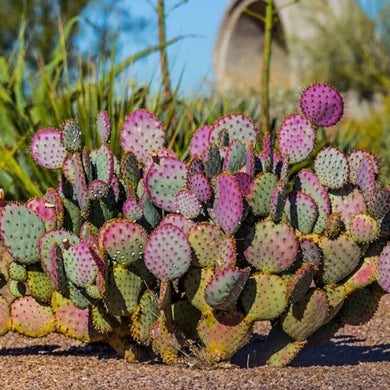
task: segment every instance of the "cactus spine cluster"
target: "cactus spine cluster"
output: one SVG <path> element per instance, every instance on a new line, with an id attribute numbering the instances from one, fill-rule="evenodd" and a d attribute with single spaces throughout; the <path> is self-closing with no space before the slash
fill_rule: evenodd
<path id="1" fill-rule="evenodd" d="M 165 135 L 162 123 L 148 111 L 136 110 L 126 119 L 120 134 L 122 156 L 115 156 L 110 148 L 111 128 L 108 114 L 100 112 L 97 119 L 99 146 L 92 151 L 83 146 L 83 135 L 76 122 L 68 119 L 59 130 L 51 128 L 41 130 L 32 138 L 31 153 L 38 165 L 61 172 L 58 188 L 48 190 L 43 198 L 34 198 L 23 204 L 0 200 L 0 238 L 11 257 L 4 255 L 0 262 L 0 281 L 6 294 L 0 298 L 0 336 L 11 330 L 28 336 L 39 337 L 55 331 L 83 341 L 107 341 L 129 360 L 139 359 L 140 347 L 148 347 L 169 365 L 181 360 L 194 340 L 203 350 L 203 356 L 210 363 L 228 360 L 250 340 L 254 321 L 271 321 L 272 327 L 264 353 L 264 361 L 277 366 L 288 364 L 305 345 L 327 341 L 345 324 L 359 324 L 369 320 L 383 294 L 390 291 L 390 192 L 378 184 L 379 165 L 374 155 L 359 149 L 347 155 L 333 146 L 316 151 L 316 128 L 335 125 L 343 114 L 343 102 L 339 93 L 330 86 L 318 84 L 306 88 L 301 97 L 301 113 L 295 113 L 282 120 L 277 137 L 278 150 L 271 147 L 277 141 L 265 130 L 261 152 L 258 145 L 260 135 L 252 121 L 243 115 L 229 115 L 196 131 L 191 142 L 189 161 L 181 161 L 174 152 L 165 148 Z M 292 175 L 290 168 L 315 157 L 313 169 L 295 169 Z"/>

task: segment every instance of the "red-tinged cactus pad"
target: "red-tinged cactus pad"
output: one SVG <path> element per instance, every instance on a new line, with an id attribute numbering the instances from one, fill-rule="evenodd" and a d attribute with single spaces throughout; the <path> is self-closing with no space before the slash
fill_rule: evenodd
<path id="1" fill-rule="evenodd" d="M 223 171 L 227 171 L 232 173 L 236 173 L 240 171 L 245 165 L 247 160 L 247 152 L 246 148 L 240 141 L 236 140 L 231 143 L 228 148 L 225 157 L 223 164 Z"/>
<path id="2" fill-rule="evenodd" d="M 305 263 L 312 263 L 316 265 L 319 265 L 322 259 L 322 253 L 317 243 L 313 240 L 309 238 L 305 238 L 301 239 L 299 244 L 300 248 L 300 252 L 302 257 L 302 261 Z"/>
<path id="3" fill-rule="evenodd" d="M 68 119 L 62 124 L 61 129 L 61 139 L 62 143 L 69 152 L 73 153 L 81 150 L 82 146 L 81 133 L 79 126 L 76 121 L 72 119 Z"/>
<path id="4" fill-rule="evenodd" d="M 231 268 L 223 270 L 210 281 L 205 290 L 205 300 L 210 306 L 216 309 L 226 310 L 235 304 L 245 285 L 250 273 L 250 267 L 242 270 L 238 269 L 233 269 Z"/>
<path id="5" fill-rule="evenodd" d="M 140 299 L 139 304 L 136 309 L 132 315 L 131 328 L 131 334 L 134 340 L 144 345 L 148 345 L 151 340 L 150 334 L 153 324 L 158 320 L 159 312 L 158 299 L 155 294 L 150 291 L 146 291 Z"/>
<path id="6" fill-rule="evenodd" d="M 355 270 L 360 260 L 361 255 L 361 251 L 359 247 L 352 238 L 342 233 L 337 239 L 332 240 L 324 237 L 320 243 L 320 247 L 323 253 L 323 272 L 321 276 L 323 284 L 335 284 Z"/>
<path id="7" fill-rule="evenodd" d="M 106 111 L 101 111 L 98 113 L 97 120 L 97 127 L 99 136 L 102 143 L 109 143 L 109 142 L 111 135 L 111 129 L 110 120 L 108 115 Z"/>
<path id="8" fill-rule="evenodd" d="M 243 291 L 240 297 L 240 301 L 246 313 L 248 318 L 254 321 L 263 320 L 271 320 L 277 318 L 285 310 L 288 301 L 287 286 L 286 282 L 280 277 L 276 275 L 270 275 L 261 273 L 257 273 L 249 278 Z"/>
<path id="9" fill-rule="evenodd" d="M 314 149 L 315 141 L 315 131 L 311 123 L 305 118 L 299 114 L 294 114 L 287 117 L 280 126 L 278 134 L 278 141 L 279 149 L 283 157 L 287 159 L 289 163 L 293 164 L 301 162 L 307 158 Z"/>
<path id="10" fill-rule="evenodd" d="M 27 296 L 15 300 L 11 305 L 12 329 L 23 335 L 31 337 L 41 337 L 47 335 L 55 330 L 55 319 L 51 307 L 47 305 L 39 303 L 32 296 Z"/>
<path id="11" fill-rule="evenodd" d="M 313 198 L 317 205 L 318 209 L 318 217 L 315 225 L 313 229 L 315 233 L 320 234 L 325 230 L 327 218 L 330 214 L 330 204 L 329 197 L 325 188 L 322 186 L 317 177 L 313 172 L 306 170 L 301 170 L 298 175 L 295 186 L 297 191 L 300 191 L 308 195 Z"/>
<path id="12" fill-rule="evenodd" d="M 344 284 L 347 290 L 348 291 L 352 291 L 361 288 L 365 287 L 374 282 L 376 278 L 376 273 L 378 260 L 378 256 L 373 256 L 371 257 L 365 258 L 363 262 L 358 269 Z"/>
<path id="13" fill-rule="evenodd" d="M 7 333 L 10 329 L 11 325 L 11 318 L 9 305 L 7 300 L 2 296 L 0 296 L 0 336 L 2 336 Z"/>
<path id="14" fill-rule="evenodd" d="M 33 211 L 41 218 L 45 225 L 47 231 L 55 229 L 57 224 L 57 218 L 55 209 L 55 205 L 53 205 L 44 199 L 37 198 L 33 198 L 28 201 L 26 205 L 29 209 Z"/>
<path id="15" fill-rule="evenodd" d="M 343 221 L 346 225 L 348 225 L 352 217 L 357 214 L 365 214 L 367 210 L 366 204 L 363 196 L 359 189 L 355 188 L 352 191 L 348 192 L 343 191 L 339 192 L 333 192 L 330 196 L 331 203 L 333 212 L 336 212 L 340 214 Z"/>
<path id="16" fill-rule="evenodd" d="M 349 176 L 349 172 L 347 160 L 344 154 L 340 151 L 338 149 L 329 147 L 324 149 L 319 152 L 315 160 L 314 166 L 316 174 L 319 180 L 322 185 L 331 189 L 338 189 L 343 187 L 347 183 Z"/>
<path id="17" fill-rule="evenodd" d="M 235 353 L 249 341 L 252 330 L 252 321 L 245 318 L 241 312 L 220 312 L 215 314 L 211 313 L 202 316 L 197 328 L 199 336 L 205 346 L 206 358 L 210 363 L 217 362 L 231 358 Z"/>
<path id="18" fill-rule="evenodd" d="M 309 289 L 315 275 L 318 269 L 313 263 L 305 263 L 299 268 L 288 282 L 287 289 L 287 293 L 289 297 L 289 300 L 293 303 L 297 302 L 303 298 Z"/>
<path id="19" fill-rule="evenodd" d="M 56 190 L 52 189 L 48 189 L 45 194 L 44 198 L 50 207 L 51 209 L 54 205 L 54 210 L 56 217 L 56 227 L 60 227 L 63 223 L 64 211 L 60 196 L 58 194 Z"/>
<path id="20" fill-rule="evenodd" d="M 129 151 L 124 153 L 121 160 L 120 169 L 122 178 L 127 185 L 131 185 L 135 189 L 136 189 L 141 176 L 140 174 L 140 170 L 138 161 L 134 153 Z"/>
<path id="21" fill-rule="evenodd" d="M 188 219 L 194 219 L 198 216 L 202 209 L 202 205 L 197 198 L 191 191 L 187 190 L 182 190 L 177 193 L 175 197 L 175 201 L 177 206 L 177 211 L 181 214 Z"/>
<path id="22" fill-rule="evenodd" d="M 342 98 L 337 90 L 329 85 L 323 84 L 314 84 L 305 89 L 301 96 L 300 104 L 302 111 L 306 118 L 318 126 L 327 127 L 332 126 L 338 122 L 342 116 L 344 107 Z"/>
<path id="23" fill-rule="evenodd" d="M 217 274 L 224 270 L 228 268 L 232 268 L 235 266 L 236 258 L 236 244 L 235 239 L 231 236 L 225 236 L 219 245 L 218 250 L 218 255 L 217 260 L 215 266 L 215 271 Z"/>
<path id="24" fill-rule="evenodd" d="M 76 180 L 76 168 L 77 160 L 81 161 L 79 155 L 73 154 L 69 156 L 68 156 L 64 162 L 62 169 L 62 172 L 68 182 L 75 186 Z"/>
<path id="25" fill-rule="evenodd" d="M 125 217 L 126 218 L 133 222 L 135 222 L 143 217 L 143 209 L 142 204 L 141 204 L 134 199 L 127 199 L 123 205 L 123 213 Z"/>
<path id="26" fill-rule="evenodd" d="M 368 243 L 373 241 L 378 238 L 380 227 L 378 223 L 375 219 L 370 216 L 366 214 L 357 214 L 352 217 L 349 222 L 348 226 L 348 230 L 351 236 L 355 242 L 360 243 Z"/>
<path id="27" fill-rule="evenodd" d="M 318 209 L 316 204 L 314 200 L 308 195 L 302 192 L 295 192 L 291 194 L 289 199 L 287 200 L 285 208 L 287 217 L 293 226 L 293 227 L 297 229 L 303 234 L 307 234 L 311 233 L 318 217 Z"/>
<path id="28" fill-rule="evenodd" d="M 79 287 L 84 287 L 87 285 L 93 284 L 96 278 L 98 271 L 98 267 L 92 253 L 92 249 L 88 243 L 83 242 L 79 244 L 71 246 L 69 248 L 62 251 L 65 271 L 67 276 L 72 283 Z"/>
<path id="29" fill-rule="evenodd" d="M 108 253 L 108 254 L 113 261 L 127 266 L 137 261 L 142 258 L 148 235 L 146 231 L 143 227 L 136 223 L 122 219 L 112 219 L 104 224 L 99 231 L 99 244 L 101 249 Z"/>
<path id="30" fill-rule="evenodd" d="M 86 212 L 89 206 L 89 198 L 87 185 L 82 165 L 81 160 L 79 156 L 75 156 L 74 160 L 75 176 L 75 184 L 74 186 L 77 199 L 81 211 Z"/>
<path id="31" fill-rule="evenodd" d="M 108 185 L 104 181 L 97 179 L 88 184 L 88 195 L 91 200 L 95 200 L 102 199 L 108 195 L 109 189 Z"/>
<path id="32" fill-rule="evenodd" d="M 295 303 L 291 304 L 287 312 L 281 317 L 281 324 L 283 329 L 289 336 L 298 341 L 304 341 L 312 334 L 324 324 L 328 316 L 329 306 L 327 296 L 325 292 L 319 289 L 315 289 L 309 291 L 304 298 Z"/>
<path id="33" fill-rule="evenodd" d="M 30 294 L 40 302 L 46 303 L 50 303 L 53 293 L 53 288 L 52 284 L 48 275 L 38 270 L 29 270 L 28 273 L 27 286 Z"/>
<path id="34" fill-rule="evenodd" d="M 239 140 L 241 142 L 245 145 L 256 144 L 257 130 L 255 126 L 251 120 L 247 117 L 243 115 L 239 114 L 231 114 L 223 117 L 216 122 L 212 127 L 210 138 L 212 142 L 218 143 L 222 131 L 227 131 L 229 140 L 231 142 L 235 140 Z"/>
<path id="35" fill-rule="evenodd" d="M 246 173 L 240 172 L 239 172 L 234 175 L 240 190 L 243 197 L 247 197 L 249 195 L 251 186 L 254 177 Z"/>
<path id="36" fill-rule="evenodd" d="M 200 128 L 194 133 L 190 145 L 190 154 L 191 158 L 198 157 L 202 157 L 205 153 L 210 144 L 210 139 L 211 127 L 207 126 L 205 126 Z"/>
<path id="37" fill-rule="evenodd" d="M 165 140 L 165 134 L 162 123 L 152 114 L 144 110 L 136 110 L 129 115 L 125 121 L 122 128 L 120 138 L 122 149 L 125 151 L 130 151 L 134 153 L 138 159 L 140 161 L 145 163 L 152 153 L 157 151 L 164 146 Z"/>
<path id="38" fill-rule="evenodd" d="M 61 133 L 55 129 L 49 128 L 48 129 L 44 129 L 35 134 L 31 142 L 30 150 L 31 154 L 34 159 L 40 166 L 51 169 L 57 169 L 61 168 L 65 160 L 67 155 L 67 151 L 61 140 Z"/>
<path id="39" fill-rule="evenodd" d="M 377 158 L 372 154 L 366 151 L 357 150 L 349 154 L 348 158 L 349 174 L 349 179 L 351 183 L 355 184 L 356 182 L 358 171 L 363 160 L 366 160 L 372 164 L 374 175 L 378 175 L 379 171 L 379 164 Z"/>
<path id="40" fill-rule="evenodd" d="M 252 210 L 254 214 L 263 217 L 269 215 L 270 209 L 271 198 L 274 191 L 277 186 L 278 178 L 274 174 L 267 172 L 262 172 L 256 177 L 250 186 L 247 197 L 248 203 Z"/>
<path id="41" fill-rule="evenodd" d="M 155 229 L 150 236 L 145 246 L 144 261 L 148 270 L 161 280 L 173 280 L 179 278 L 187 272 L 191 261 L 191 248 L 186 236 L 182 230 L 176 226 L 168 224 L 165 224 Z"/>
<path id="42" fill-rule="evenodd" d="M 375 174 L 373 164 L 367 159 L 363 159 L 357 171 L 355 184 L 360 188 L 364 197 L 367 202 L 371 202 L 375 194 L 376 187 L 375 178 Z"/>
<path id="43" fill-rule="evenodd" d="M 160 227 L 161 226 L 165 224 L 170 224 L 176 226 L 182 230 L 185 234 L 187 237 L 190 230 L 195 223 L 192 221 L 187 219 L 183 216 L 179 214 L 169 214 L 163 218 L 160 223 Z"/>
<path id="44" fill-rule="evenodd" d="M 207 286 L 211 281 L 215 275 L 212 269 L 208 268 L 198 268 L 194 267 L 189 269 L 185 276 L 183 285 L 184 287 L 185 295 L 189 302 L 201 312 L 211 311 L 211 307 L 207 303 L 205 299 L 205 290 Z"/>
<path id="45" fill-rule="evenodd" d="M 379 257 L 377 266 L 376 277 L 379 284 L 387 293 L 390 293 L 390 244 L 387 244 L 382 251 Z"/>
<path id="46" fill-rule="evenodd" d="M 200 202 L 204 203 L 210 200 L 212 196 L 213 192 L 212 191 L 211 186 L 207 178 L 200 172 L 197 172 L 192 175 L 188 177 L 187 182 L 188 188 L 196 197 Z"/>
<path id="47" fill-rule="evenodd" d="M 193 226 L 189 231 L 187 236 L 190 244 L 196 255 L 196 263 L 203 267 L 213 266 L 215 265 L 220 253 L 220 246 L 223 242 L 224 238 L 224 234 L 220 227 L 216 225 L 213 225 L 207 222 L 201 222 Z"/>
<path id="48" fill-rule="evenodd" d="M 158 163 L 154 163 L 149 170 L 145 179 L 145 184 L 149 197 L 156 206 L 171 212 L 176 212 L 177 208 L 175 198 L 176 194 L 181 190 L 186 188 L 187 166 L 181 161 L 172 157 L 166 157 L 164 158 L 160 158 Z"/>
<path id="49" fill-rule="evenodd" d="M 9 252 L 10 252 L 14 259 L 22 264 L 31 264 L 39 261 L 38 243 L 41 236 L 45 231 L 45 225 L 41 218 L 34 212 L 25 205 L 20 204 L 8 203 L 0 212 L 0 236 Z"/>
<path id="50" fill-rule="evenodd" d="M 134 272 L 119 265 L 120 266 L 115 266 L 109 276 L 105 289 L 104 301 L 109 313 L 115 316 L 130 316 L 136 309 L 142 286 L 142 279 Z"/>
<path id="51" fill-rule="evenodd" d="M 215 191 L 215 197 L 213 209 L 216 218 L 216 222 L 219 224 L 226 234 L 232 234 L 236 232 L 240 226 L 243 213 L 243 201 L 240 190 L 234 176 L 227 173 L 223 173 L 216 178 Z"/>
<path id="52" fill-rule="evenodd" d="M 291 226 L 283 222 L 276 224 L 272 221 L 268 220 L 257 222 L 256 226 L 254 238 L 250 246 L 246 249 L 244 253 L 247 260 L 251 264 L 257 269 L 264 272 L 277 273 L 284 271 L 288 268 L 295 262 L 298 251 L 298 244 L 294 230 Z"/>

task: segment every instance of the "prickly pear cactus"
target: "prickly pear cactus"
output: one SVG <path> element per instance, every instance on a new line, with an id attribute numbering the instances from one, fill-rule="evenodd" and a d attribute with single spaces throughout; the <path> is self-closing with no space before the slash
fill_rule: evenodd
<path id="1" fill-rule="evenodd" d="M 196 131 L 189 147 L 189 161 L 181 161 L 175 153 L 166 149 L 164 126 L 154 115 L 144 110 L 133 111 L 125 120 L 120 134 L 121 156 L 115 156 L 110 147 L 111 124 L 106 111 L 97 115 L 98 146 L 91 151 L 83 145 L 83 131 L 75 120 L 67 120 L 59 130 L 51 128 L 41 130 L 32 138 L 31 153 L 37 164 L 61 173 L 57 189 L 49 189 L 43 198 L 30 199 L 24 204 L 6 201 L 0 189 L 0 287 L 8 293 L 0 297 L 0 336 L 11 330 L 36 338 L 55 331 L 83 341 L 107 341 L 130 362 L 138 358 L 137 345 L 148 348 L 168 364 L 177 363 L 193 352 L 193 345 L 203 346 L 196 354 L 209 364 L 229 359 L 250 340 L 254 321 L 271 321 L 272 328 L 264 352 L 264 359 L 271 365 L 287 365 L 303 347 L 328 340 L 344 324 L 359 324 L 370 320 L 384 292 L 390 293 L 390 191 L 378 183 L 379 163 L 371 153 L 357 150 L 347 155 L 336 147 L 316 148 L 316 128 L 332 126 L 341 119 L 344 100 L 332 86 L 316 84 L 304 90 L 300 102 L 301 110 L 281 120 L 277 135 L 263 130 L 263 149 L 259 151 L 260 132 L 249 118 L 239 114 L 229 115 Z"/>

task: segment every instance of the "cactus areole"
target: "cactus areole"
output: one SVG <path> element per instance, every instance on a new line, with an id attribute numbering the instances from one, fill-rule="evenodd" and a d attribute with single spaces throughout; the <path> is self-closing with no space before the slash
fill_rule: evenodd
<path id="1" fill-rule="evenodd" d="M 301 110 L 281 120 L 276 138 L 265 132 L 263 150 L 259 150 L 260 130 L 244 115 L 228 115 L 197 130 L 191 142 L 188 161 L 181 161 L 174 152 L 167 150 L 164 127 L 157 117 L 144 110 L 133 111 L 124 121 L 120 136 L 122 156 L 115 156 L 110 147 L 111 123 L 106 111 L 99 113 L 97 119 L 98 147 L 89 151 L 83 144 L 82 131 L 75 120 L 67 120 L 60 129 L 48 128 L 38 131 L 31 141 L 31 153 L 37 165 L 60 172 L 60 181 L 56 189 L 49 189 L 42 199 L 34 198 L 25 203 L 8 202 L 0 188 L 0 239 L 13 259 L 8 265 L 5 255 L 0 262 L 0 287 L 6 287 L 13 296 L 12 301 L 0 295 L 0 336 L 11 330 L 32 337 L 39 337 L 55 331 L 83 341 L 107 341 L 130 360 L 136 360 L 138 346 L 148 347 L 166 363 L 173 364 L 189 354 L 187 338 L 203 344 L 205 360 L 210 364 L 229 359 L 250 340 L 254 321 L 273 321 L 264 358 L 269 364 L 279 366 L 289 364 L 304 345 L 329 340 L 338 329 L 346 324 L 359 324 L 369 320 L 383 295 L 390 292 L 390 192 L 377 181 L 379 167 L 376 157 L 367 151 L 357 151 L 347 154 L 335 147 L 316 149 L 316 133 L 319 126 L 327 127 L 339 122 L 343 112 L 343 99 L 334 87 L 317 83 L 305 89 L 300 100 Z M 270 138 L 277 140 L 272 151 Z"/>

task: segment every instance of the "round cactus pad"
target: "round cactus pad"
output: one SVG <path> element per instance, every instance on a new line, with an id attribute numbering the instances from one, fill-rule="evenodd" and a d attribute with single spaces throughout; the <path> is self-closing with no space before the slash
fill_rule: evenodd
<path id="1" fill-rule="evenodd" d="M 165 224 L 170 224 L 176 226 L 182 230 L 185 234 L 187 237 L 191 227 L 195 224 L 193 221 L 186 219 L 183 215 L 177 214 L 169 214 L 161 220 L 160 225 L 161 226 Z"/>
<path id="2" fill-rule="evenodd" d="M 113 261 L 127 266 L 137 261 L 142 258 L 148 235 L 146 231 L 143 227 L 136 223 L 122 219 L 114 219 L 107 222 L 100 228 L 99 235 L 99 241 L 101 250 L 105 250 Z"/>
<path id="3" fill-rule="evenodd" d="M 29 270 L 28 273 L 27 286 L 30 294 L 40 302 L 50 303 L 53 292 L 53 286 L 48 275 L 46 273 L 36 270 Z"/>
<path id="4" fill-rule="evenodd" d="M 175 198 L 177 209 L 181 215 L 188 219 L 193 219 L 197 217 L 202 210 L 202 206 L 196 196 L 191 191 L 187 190 L 181 190 L 176 194 Z"/>
<path id="5" fill-rule="evenodd" d="M 295 261 L 298 251 L 298 243 L 296 239 L 294 229 L 289 225 L 283 222 L 277 224 L 269 220 L 263 220 L 256 224 L 254 239 L 249 247 L 244 252 L 246 258 L 257 270 L 273 273 L 278 273 L 283 271 L 290 267 Z"/>
<path id="6" fill-rule="evenodd" d="M 153 203 L 157 206 L 168 211 L 173 212 L 177 211 L 176 199 L 175 198 L 177 193 L 181 190 L 186 188 L 187 166 L 181 161 L 172 157 L 166 157 L 164 158 L 160 158 L 158 163 L 154 163 L 150 168 L 145 179 L 145 185 L 149 196 Z"/>
<path id="7" fill-rule="evenodd" d="M 81 132 L 79 127 L 76 121 L 71 119 L 65 121 L 61 127 L 61 140 L 66 149 L 71 153 L 75 152 L 80 151 L 82 147 Z"/>
<path id="8" fill-rule="evenodd" d="M 343 191 L 339 193 L 333 192 L 330 196 L 331 203 L 333 212 L 336 212 L 340 214 L 343 221 L 346 225 L 348 225 L 352 217 L 357 214 L 366 214 L 366 204 L 363 196 L 359 189 L 355 188 L 351 191 L 347 192 Z"/>
<path id="9" fill-rule="evenodd" d="M 190 154 L 191 158 L 197 157 L 201 157 L 204 155 L 208 148 L 210 143 L 210 139 L 211 127 L 207 126 L 205 126 L 200 128 L 194 133 L 190 145 Z"/>
<path id="10" fill-rule="evenodd" d="M 287 158 L 288 162 L 292 164 L 298 163 L 306 159 L 314 149 L 315 141 L 315 131 L 309 120 L 298 114 L 294 114 L 287 117 L 280 126 L 278 134 L 278 143 L 280 151 L 283 157 Z"/>
<path id="11" fill-rule="evenodd" d="M 107 196 L 109 189 L 108 185 L 104 181 L 97 179 L 88 184 L 88 195 L 90 199 L 95 200 L 101 199 Z"/>
<path id="12" fill-rule="evenodd" d="M 34 212 L 24 205 L 11 203 L 8 203 L 0 212 L 0 235 L 6 247 L 13 257 L 16 260 L 22 264 L 31 264 L 39 261 L 38 243 L 41 236 L 45 231 L 45 227 L 41 218 Z"/>
<path id="13" fill-rule="evenodd" d="M 61 140 L 61 134 L 57 129 L 47 128 L 49 129 L 44 129 L 35 134 L 31 142 L 30 148 L 31 154 L 34 159 L 40 166 L 51 169 L 57 169 L 61 168 L 65 160 L 67 155 L 67 151 Z"/>
<path id="14" fill-rule="evenodd" d="M 349 177 L 349 173 L 347 160 L 343 153 L 335 148 L 325 148 L 319 152 L 316 158 L 314 166 L 316 174 L 319 180 L 322 185 L 331 189 L 337 189 L 343 187 L 347 182 Z"/>
<path id="15" fill-rule="evenodd" d="M 174 225 L 164 224 L 153 231 L 148 240 L 145 247 L 144 259 L 146 267 L 157 277 L 162 280 L 173 280 L 181 277 L 189 268 L 191 260 L 191 247 L 183 231 Z"/>
<path id="16" fill-rule="evenodd" d="M 162 123 L 152 114 L 144 110 L 137 110 L 132 112 L 125 121 L 122 128 L 120 138 L 122 149 L 125 151 L 130 151 L 135 154 L 139 161 L 146 162 L 153 152 L 156 152 L 165 145 L 165 134 Z"/>
<path id="17" fill-rule="evenodd" d="M 123 205 L 123 213 L 125 217 L 131 221 L 135 222 L 143 217 L 143 209 L 142 204 L 141 204 L 134 199 L 130 198 L 125 201 Z"/>
<path id="18" fill-rule="evenodd" d="M 357 214 L 352 217 L 349 222 L 348 229 L 349 227 L 349 232 L 354 241 L 358 243 L 369 243 L 375 240 L 379 236 L 380 227 L 377 221 L 372 217 L 366 214 Z"/>
<path id="19" fill-rule="evenodd" d="M 209 181 L 201 172 L 197 172 L 192 175 L 188 177 L 187 182 L 188 188 L 196 197 L 199 201 L 203 203 L 209 201 L 212 196 L 212 190 Z"/>
<path id="20" fill-rule="evenodd" d="M 249 188 L 247 198 L 249 206 L 251 207 L 254 214 L 263 217 L 269 215 L 270 211 L 270 207 L 271 199 L 273 193 L 276 187 L 278 182 L 278 178 L 272 173 L 266 172 L 262 172 L 257 176 L 251 184 Z"/>
<path id="21" fill-rule="evenodd" d="M 301 96 L 300 104 L 302 111 L 306 118 L 318 126 L 327 127 L 334 125 L 339 121 L 343 114 L 344 105 L 343 104 L 343 99 L 337 90 L 329 85 L 323 84 L 314 84 L 305 89 Z"/>

